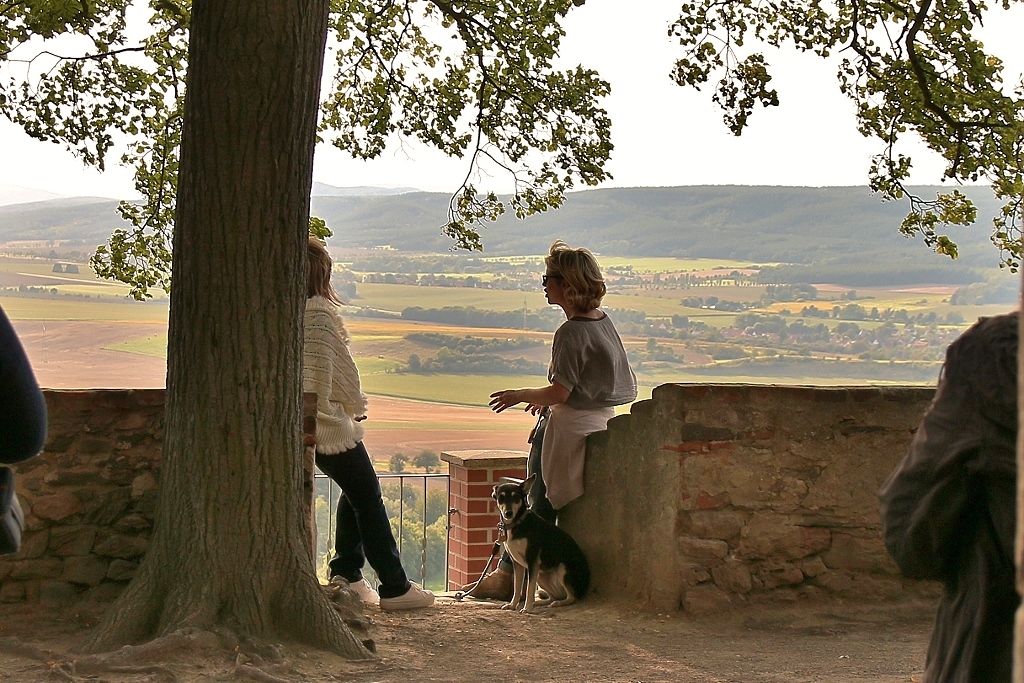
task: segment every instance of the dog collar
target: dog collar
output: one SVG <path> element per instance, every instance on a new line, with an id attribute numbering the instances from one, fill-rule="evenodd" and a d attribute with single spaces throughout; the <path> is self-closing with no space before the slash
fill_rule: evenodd
<path id="1" fill-rule="evenodd" d="M 499 521 L 498 527 L 499 531 L 499 535 L 506 535 L 508 531 L 513 530 L 518 527 L 522 520 L 529 511 L 528 507 L 524 506 L 518 511 L 516 516 L 511 520 L 509 522 Z"/>

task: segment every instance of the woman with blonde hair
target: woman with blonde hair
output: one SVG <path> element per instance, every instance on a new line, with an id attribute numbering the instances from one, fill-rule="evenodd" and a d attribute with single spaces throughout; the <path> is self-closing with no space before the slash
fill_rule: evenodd
<path id="1" fill-rule="evenodd" d="M 547 387 L 500 390 L 491 395 L 490 406 L 496 413 L 525 402 L 527 411 L 541 415 L 531 439 L 532 445 L 527 465 L 527 474 L 536 476 L 529 500 L 532 511 L 553 522 L 557 521 L 557 511 L 582 494 L 586 435 L 605 429 L 608 421 L 614 414 L 614 406 L 631 403 L 637 396 L 636 378 L 628 362 L 622 342 L 609 316 L 599 308 L 607 290 L 597 260 L 588 249 L 571 247 L 560 240 L 553 243 L 545 260 L 545 273 L 541 280 L 548 303 L 562 308 L 567 320 L 554 333 Z M 473 592 L 473 596 L 510 599 L 512 592 L 511 558 L 503 557 L 496 570 L 482 579 Z"/>
<path id="2" fill-rule="evenodd" d="M 332 583 L 342 578 L 364 602 L 379 604 L 382 609 L 395 610 L 430 606 L 434 600 L 434 594 L 409 581 L 404 570 L 384 505 L 376 473 L 362 441 L 364 430 L 361 422 L 366 419 L 367 400 L 361 389 L 359 374 L 348 348 L 349 336 L 337 308 L 341 302 L 331 284 L 332 262 L 324 244 L 310 236 L 308 246 L 307 301 L 304 314 L 303 391 L 317 393 L 316 465 L 341 488 L 336 517 L 335 555 L 329 564 Z M 380 578 L 379 595 L 362 576 L 362 568 L 367 559 Z"/>

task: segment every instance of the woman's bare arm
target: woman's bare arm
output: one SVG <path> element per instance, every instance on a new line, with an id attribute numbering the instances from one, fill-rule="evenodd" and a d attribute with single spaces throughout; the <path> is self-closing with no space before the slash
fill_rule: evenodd
<path id="1" fill-rule="evenodd" d="M 544 407 L 564 403 L 570 394 L 570 390 L 557 382 L 553 382 L 545 387 L 502 390 L 490 395 L 491 400 L 489 404 L 492 410 L 499 413 L 510 407 L 522 403 L 527 403 L 525 410 L 536 414 Z"/>

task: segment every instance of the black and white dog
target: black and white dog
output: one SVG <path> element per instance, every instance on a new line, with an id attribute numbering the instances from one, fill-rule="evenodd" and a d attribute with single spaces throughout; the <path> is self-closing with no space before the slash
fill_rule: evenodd
<path id="1" fill-rule="evenodd" d="M 492 495 L 496 502 L 501 518 L 501 526 L 505 533 L 504 546 L 514 563 L 513 598 L 501 609 L 518 609 L 526 613 L 532 613 L 535 606 L 559 607 L 569 605 L 584 597 L 589 587 L 590 573 L 588 562 L 580 547 L 568 533 L 531 511 L 527 504 L 527 497 L 535 479 L 533 474 L 524 481 L 510 480 L 495 486 Z M 538 584 L 548 595 L 544 600 L 535 600 Z"/>

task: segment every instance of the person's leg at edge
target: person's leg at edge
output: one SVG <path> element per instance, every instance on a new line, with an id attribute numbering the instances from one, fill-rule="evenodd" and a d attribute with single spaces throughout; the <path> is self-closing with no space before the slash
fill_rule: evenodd
<path id="1" fill-rule="evenodd" d="M 382 599 L 401 596 L 408 591 L 411 585 L 404 570 L 383 502 L 378 479 L 364 446 L 360 441 L 352 450 L 339 454 L 325 457 L 317 456 L 317 466 L 340 486 L 351 509 L 364 555 L 376 572 L 381 582 L 378 592 Z M 341 523 L 341 503 L 339 503 L 339 528 Z"/>

